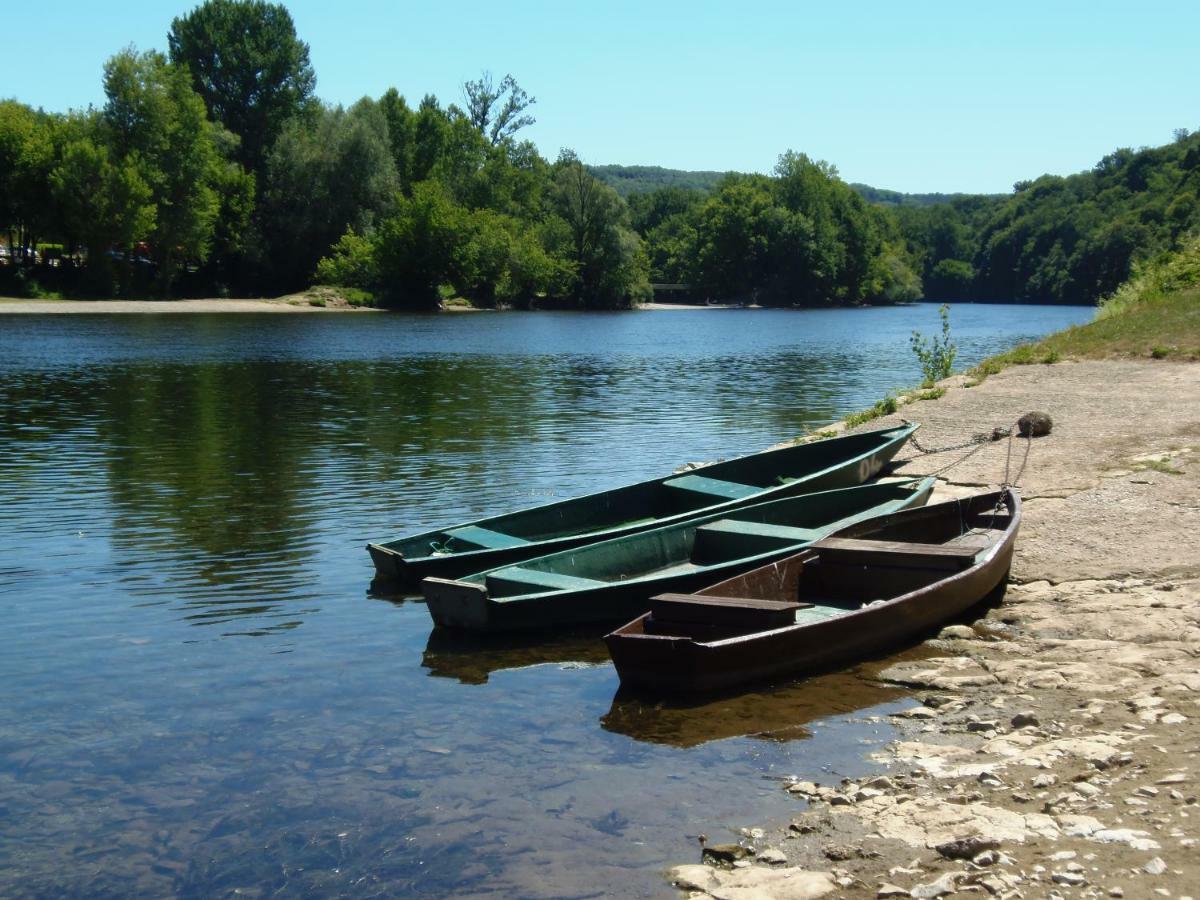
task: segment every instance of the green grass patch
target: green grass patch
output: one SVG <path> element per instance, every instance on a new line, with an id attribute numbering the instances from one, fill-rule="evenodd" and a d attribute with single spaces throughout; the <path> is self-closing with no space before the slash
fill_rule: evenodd
<path id="1" fill-rule="evenodd" d="M 875 403 L 873 407 L 863 411 L 849 415 L 845 419 L 846 427 L 850 429 L 882 417 L 895 413 L 897 409 L 897 401 L 894 395 L 890 395 Z"/>
<path id="2" fill-rule="evenodd" d="M 1139 304 L 1125 306 L 1119 311 L 1101 315 L 1091 322 L 1055 333 L 1037 342 L 1021 345 L 984 361 L 966 373 L 975 383 L 1010 366 L 1057 362 L 1065 358 L 1083 359 L 1140 358 L 1200 360 L 1200 288 L 1193 288 L 1170 294 L 1147 297 Z"/>
<path id="3" fill-rule="evenodd" d="M 937 387 L 931 389 L 922 391 L 914 395 L 912 399 L 917 401 L 936 400 L 943 396 L 946 392 L 946 387 Z"/>
<path id="4" fill-rule="evenodd" d="M 1056 362 L 1065 358 L 1083 359 L 1138 358 L 1200 360 L 1200 236 L 1173 253 L 1168 253 L 1137 267 L 1132 277 L 1112 295 L 1100 302 L 1094 321 L 1058 332 L 1034 343 L 1024 344 L 982 362 L 967 373 L 973 385 L 1009 366 Z"/>
<path id="5" fill-rule="evenodd" d="M 1150 461 L 1139 463 L 1137 467 L 1138 470 L 1151 470 L 1165 474 L 1176 475 L 1183 475 L 1182 471 L 1175 468 L 1165 461 L 1161 460 L 1150 460 Z"/>

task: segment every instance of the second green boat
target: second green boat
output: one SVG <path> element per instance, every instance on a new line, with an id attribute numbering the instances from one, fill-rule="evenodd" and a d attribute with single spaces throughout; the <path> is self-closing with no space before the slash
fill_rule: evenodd
<path id="1" fill-rule="evenodd" d="M 933 479 L 872 484 L 816 493 L 716 513 L 691 521 L 646 531 L 481 572 L 455 580 L 430 577 L 421 582 L 428 608 L 435 625 L 479 631 L 561 628 L 565 626 L 623 620 L 647 611 L 649 596 L 669 591 L 688 592 L 793 553 L 810 543 L 862 519 L 924 504 L 933 488 Z"/>
<path id="2" fill-rule="evenodd" d="M 882 467 L 894 457 L 918 425 L 902 425 L 765 451 L 705 466 L 683 473 L 383 542 L 367 544 L 379 578 L 413 585 L 428 576 L 451 578 L 587 544 L 689 520 L 712 513 L 796 495 L 858 485 L 878 474 Z"/>

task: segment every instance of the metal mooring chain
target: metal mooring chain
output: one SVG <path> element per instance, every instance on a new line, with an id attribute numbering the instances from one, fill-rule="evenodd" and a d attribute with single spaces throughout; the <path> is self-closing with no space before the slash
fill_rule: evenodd
<path id="1" fill-rule="evenodd" d="M 1028 462 L 1032 441 L 1032 434 L 1026 436 L 1026 446 L 1024 455 L 1015 477 L 1010 480 L 1013 439 L 1020 429 L 1018 423 L 1014 423 L 1005 429 L 996 428 L 992 433 L 978 433 L 962 443 L 935 448 L 928 448 L 921 445 L 915 433 L 909 437 L 910 442 L 919 455 L 931 455 L 970 448 L 969 452 L 948 464 L 927 474 L 926 477 L 933 477 L 944 473 L 966 461 L 994 440 L 994 435 L 1002 431 L 1007 437 L 1005 472 L 1001 490 L 1017 487 Z M 907 420 L 901 419 L 906 424 L 912 424 Z"/>

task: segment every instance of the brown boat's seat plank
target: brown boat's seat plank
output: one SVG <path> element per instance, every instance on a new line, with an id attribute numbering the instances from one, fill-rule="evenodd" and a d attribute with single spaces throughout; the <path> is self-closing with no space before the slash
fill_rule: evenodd
<path id="1" fill-rule="evenodd" d="M 447 537 L 475 544 L 484 549 L 505 549 L 528 545 L 529 541 L 515 536 L 495 531 L 474 525 L 469 525 L 452 529 L 446 532 Z"/>
<path id="2" fill-rule="evenodd" d="M 836 563 L 853 564 L 863 564 L 880 563 L 893 566 L 908 566 L 956 570 L 971 566 L 980 548 L 956 544 L 937 544 L 828 537 L 814 543 L 812 548 L 818 551 L 822 560 Z"/>
<path id="3" fill-rule="evenodd" d="M 731 500 L 744 498 L 760 492 L 763 488 L 693 474 L 689 474 L 664 481 L 662 486 L 674 489 L 702 495 L 708 499 Z"/>
<path id="4" fill-rule="evenodd" d="M 688 594 L 668 593 L 650 598 L 652 618 L 662 621 L 716 625 L 735 625 L 763 629 L 786 626 L 794 623 L 796 611 L 811 605 L 789 601 L 776 601 L 761 599 Z"/>

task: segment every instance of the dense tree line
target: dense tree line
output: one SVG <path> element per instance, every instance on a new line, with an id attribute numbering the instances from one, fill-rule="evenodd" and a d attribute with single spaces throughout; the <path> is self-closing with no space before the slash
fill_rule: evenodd
<path id="1" fill-rule="evenodd" d="M 432 307 L 449 290 L 481 303 L 527 303 L 535 299 L 593 307 L 621 307 L 649 297 L 645 254 L 623 201 L 568 152 L 551 164 L 517 133 L 534 120 L 528 111 L 535 101 L 508 75 L 496 83 L 488 73 L 464 85 L 464 109 L 427 95 L 413 108 L 395 89 L 345 108 L 319 102 L 306 46 L 284 6 L 257 0 L 209 0 L 171 24 L 168 55 L 124 49 L 104 65 L 105 104 L 99 109 L 51 115 L 13 100 L 0 102 L 0 223 L 22 265 L 1 269 L 8 290 L 21 290 L 30 273 L 49 287 L 101 296 L 215 292 L 277 294 L 306 287 L 318 276 L 369 290 L 386 303 Z"/>
<path id="2" fill-rule="evenodd" d="M 711 193 L 672 187 L 629 196 L 634 225 L 646 241 L 653 280 L 688 284 L 705 299 L 755 302 L 764 305 L 817 305 L 906 300 L 919 298 L 921 289 L 896 223 L 886 210 L 869 204 L 838 177 L 835 167 L 790 151 L 781 156 L 772 176 L 732 174 L 724 177 Z"/>
<path id="3" fill-rule="evenodd" d="M 265 0 L 209 0 L 171 23 L 167 54 L 121 50 L 103 66 L 104 103 L 100 108 L 51 114 L 11 100 L 0 101 L 0 227 L 21 264 L 0 267 L 0 292 L 35 291 L 30 276 L 49 288 L 92 295 L 277 294 L 305 288 L 317 280 L 363 289 L 387 304 L 429 308 L 451 293 L 484 305 L 558 304 L 618 308 L 650 297 L 650 281 L 688 284 L 699 298 L 791 305 L 885 302 L 918 298 L 1093 303 L 1126 279 L 1134 262 L 1172 248 L 1200 225 L 1200 135 L 1181 131 L 1169 146 L 1107 155 L 1091 172 L 1019 183 L 1011 195 L 905 195 L 844 183 L 831 165 L 788 151 L 770 175 L 686 173 L 652 167 L 587 167 L 569 150 L 552 163 L 520 136 L 535 101 L 509 76 L 465 82 L 461 107 L 429 95 L 412 105 L 394 89 L 344 108 L 319 101 L 308 51 L 285 7 Z"/>
<path id="4" fill-rule="evenodd" d="M 757 297 L 767 302 L 812 303 L 905 298 L 1095 304 L 1127 279 L 1135 262 L 1175 249 L 1200 227 L 1200 132 L 1179 131 L 1170 145 L 1136 151 L 1121 149 L 1105 157 L 1091 171 L 1066 177 L 1048 176 L 1016 184 L 1011 195 L 912 195 L 839 182 L 831 168 L 794 154 L 785 155 L 773 177 L 731 174 L 712 184 L 686 189 L 688 173 L 650 169 L 660 181 L 666 172 L 674 183 L 662 188 L 637 179 L 643 167 L 596 167 L 606 179 L 621 177 L 635 188 L 628 194 L 634 225 L 645 240 L 653 281 L 689 282 L 710 297 Z M 871 204 L 869 215 L 847 199 L 847 188 Z M 800 195 L 786 185 L 809 184 Z"/>
<path id="5" fill-rule="evenodd" d="M 1090 171 L 1066 177 L 1048 176 L 1017 184 L 1009 197 L 961 197 L 947 204 L 919 209 L 901 207 L 895 211 L 912 255 L 918 259 L 927 295 L 932 299 L 974 299 L 998 301 L 1092 303 L 1111 293 L 1129 277 L 1133 263 L 1176 248 L 1200 227 L 1200 133 L 1178 132 L 1172 144 L 1135 151 L 1124 148 L 1106 156 Z"/>

